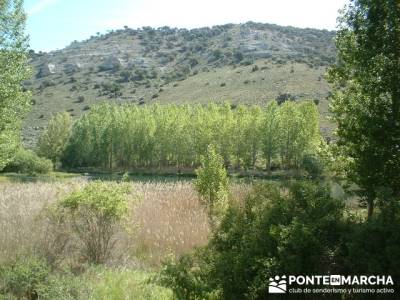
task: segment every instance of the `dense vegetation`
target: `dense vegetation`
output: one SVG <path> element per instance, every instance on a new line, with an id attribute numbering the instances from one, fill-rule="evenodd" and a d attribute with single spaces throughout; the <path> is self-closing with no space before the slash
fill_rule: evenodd
<path id="1" fill-rule="evenodd" d="M 159 167 L 171 165 L 179 167 L 196 167 L 200 162 L 200 157 L 206 152 L 208 145 L 214 145 L 217 151 L 223 158 L 226 166 L 249 168 L 254 168 L 261 163 L 269 169 L 273 161 L 285 168 L 299 168 L 306 154 L 315 154 L 320 142 L 318 116 L 318 112 L 313 102 L 287 102 L 280 106 L 272 102 L 264 109 L 258 106 L 239 106 L 233 109 L 229 104 L 221 105 L 210 104 L 206 106 L 194 105 L 179 106 L 175 105 L 159 105 L 140 107 L 133 105 L 119 106 L 107 104 L 95 107 L 76 122 L 73 127 L 70 139 L 62 159 L 65 167 L 95 167 L 103 169 L 128 169 L 136 167 Z"/>
<path id="2" fill-rule="evenodd" d="M 366 222 L 361 218 L 347 213 L 342 201 L 331 198 L 328 186 L 313 182 L 300 181 L 283 184 L 265 184 L 255 186 L 242 205 L 231 205 L 218 228 L 211 237 L 209 244 L 166 264 L 161 274 L 161 282 L 166 286 L 172 288 L 177 299 L 279 299 L 268 293 L 268 279 L 278 274 L 299 274 L 304 275 L 327 274 L 363 274 L 367 275 L 380 274 L 398 275 L 400 243 L 400 224 L 398 203 L 392 205 L 376 215 L 374 219 Z M 378 295 L 356 294 L 346 297 L 336 294 L 332 299 L 396 299 L 393 294 L 388 294 L 383 298 Z M 322 294 L 292 294 L 293 299 L 321 299 Z"/>
<path id="3" fill-rule="evenodd" d="M 20 143 L 20 136 L 21 122 L 25 115 L 29 107 L 29 94 L 22 89 L 21 82 L 29 78 L 29 71 L 27 67 L 27 39 L 24 33 L 25 23 L 25 16 L 22 9 L 23 1 L 19 0 L 6 0 L 0 2 L 0 86 L 0 172 L 11 159 Z"/>
<path id="4" fill-rule="evenodd" d="M 23 173 L 32 175 L 37 174 L 49 173 L 53 170 L 53 166 L 52 161 L 43 157 L 39 157 L 35 152 L 31 150 L 27 150 L 23 148 L 18 148 L 14 154 L 14 156 L 10 162 L 6 166 L 2 171 L 8 172 L 12 172 Z"/>

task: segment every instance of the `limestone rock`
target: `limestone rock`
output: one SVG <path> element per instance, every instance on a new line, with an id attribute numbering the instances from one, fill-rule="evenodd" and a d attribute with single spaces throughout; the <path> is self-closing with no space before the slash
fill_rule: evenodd
<path id="1" fill-rule="evenodd" d="M 43 63 L 39 68 L 39 70 L 36 76 L 37 78 L 41 78 L 56 73 L 56 65 L 51 63 Z"/>

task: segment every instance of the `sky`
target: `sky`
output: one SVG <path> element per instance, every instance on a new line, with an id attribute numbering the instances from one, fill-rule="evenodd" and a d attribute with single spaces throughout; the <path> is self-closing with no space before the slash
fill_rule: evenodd
<path id="1" fill-rule="evenodd" d="M 27 32 L 30 37 L 30 47 L 36 51 L 49 51 L 63 48 L 75 40 L 84 40 L 98 32 L 103 33 L 113 29 L 119 29 L 126 25 L 132 28 L 139 28 L 144 26 L 159 27 L 166 26 L 184 28 L 194 28 L 232 23 L 243 23 L 250 21 L 306 28 L 312 28 L 334 30 L 336 26 L 336 19 L 338 15 L 338 10 L 344 7 L 348 0 L 247 0 L 243 1 L 231 0 L 111 0 L 25 0 L 25 10 L 27 14 Z"/>

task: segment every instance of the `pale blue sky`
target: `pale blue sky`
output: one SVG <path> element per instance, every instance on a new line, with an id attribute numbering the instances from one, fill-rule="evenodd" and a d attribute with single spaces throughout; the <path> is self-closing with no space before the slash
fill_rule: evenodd
<path id="1" fill-rule="evenodd" d="M 232 23 L 243 23 L 249 21 L 287 25 L 305 28 L 306 27 L 332 30 L 335 29 L 337 11 L 343 7 L 347 0 L 248 0 L 244 1 L 228 0 L 92 0 L 25 0 L 25 9 L 28 14 L 27 31 L 30 36 L 30 46 L 36 51 L 48 51 L 63 48 L 72 41 L 86 39 L 97 32 L 104 33 L 108 30 L 121 28 L 125 25 L 134 28 L 145 26 L 159 27 L 163 26 L 192 28 Z"/>

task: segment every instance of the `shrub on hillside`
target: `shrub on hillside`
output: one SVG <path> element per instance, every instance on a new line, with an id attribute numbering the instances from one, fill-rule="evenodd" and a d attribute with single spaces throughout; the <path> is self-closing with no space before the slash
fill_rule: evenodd
<path id="1" fill-rule="evenodd" d="M 241 62 L 244 58 L 244 57 L 243 53 L 239 51 L 235 51 L 233 55 L 236 61 L 237 62 Z"/>
<path id="2" fill-rule="evenodd" d="M 251 70 L 251 72 L 255 72 L 259 70 L 259 69 L 258 65 L 254 65 Z"/>
<path id="3" fill-rule="evenodd" d="M 33 174 L 43 174 L 51 172 L 53 169 L 53 163 L 48 159 L 40 157 L 33 151 L 22 148 L 20 148 L 16 153 L 13 160 L 7 165 L 4 171 L 9 172 L 13 172 Z"/>
<path id="4" fill-rule="evenodd" d="M 132 73 L 128 70 L 124 70 L 122 71 L 121 71 L 119 75 L 120 77 L 118 81 L 122 83 L 125 83 L 131 81 L 132 75 Z"/>
<path id="5" fill-rule="evenodd" d="M 277 99 L 275 99 L 278 104 L 279 105 L 280 105 L 287 101 L 294 101 L 296 100 L 296 96 L 289 93 L 281 93 L 283 94 L 279 94 L 276 98 Z"/>
<path id="6" fill-rule="evenodd" d="M 102 95 L 107 95 L 110 97 L 115 98 L 121 96 L 122 94 L 121 90 L 122 86 L 116 82 L 104 82 L 101 84 L 102 90 Z"/>

